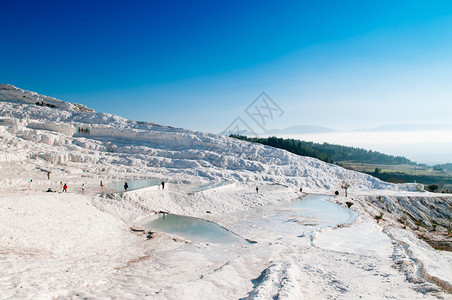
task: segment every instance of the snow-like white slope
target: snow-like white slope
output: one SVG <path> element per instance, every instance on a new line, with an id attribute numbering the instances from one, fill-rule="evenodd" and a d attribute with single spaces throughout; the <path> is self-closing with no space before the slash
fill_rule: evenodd
<path id="1" fill-rule="evenodd" d="M 368 175 L 351 171 L 311 158 L 298 156 L 282 150 L 207 133 L 169 127 L 151 123 L 135 121 L 104 113 L 97 113 L 82 105 L 69 103 L 16 88 L 10 85 L 0 85 L 0 133 L 3 141 L 0 161 L 21 160 L 25 158 L 41 159 L 55 166 L 66 164 L 89 163 L 94 170 L 102 169 L 111 174 L 121 169 L 122 177 L 129 175 L 163 175 L 172 182 L 188 182 L 191 178 L 219 181 L 231 180 L 243 183 L 259 181 L 276 182 L 289 185 L 296 189 L 339 190 L 341 183 L 345 180 L 352 183 L 351 189 L 397 189 L 394 185 L 386 183 Z"/>
<path id="2" fill-rule="evenodd" d="M 72 111 L 89 111 L 93 112 L 94 110 L 88 108 L 84 105 L 73 103 L 68 103 L 55 98 L 37 94 L 37 93 L 20 89 L 8 84 L 0 84 L 0 90 L 2 91 L 0 95 L 0 100 L 10 101 L 14 101 L 19 100 L 26 103 L 33 104 L 37 104 L 41 105 L 45 107 L 57 107 L 65 110 Z"/>
<path id="3" fill-rule="evenodd" d="M 310 158 L 297 156 L 285 151 L 211 134 L 134 121 L 107 114 L 97 113 L 83 106 L 21 90 L 9 85 L 0 85 L 0 246 L 0 299 L 331 299 L 450 299 L 450 273 L 452 256 L 436 251 L 409 231 L 419 217 L 425 219 L 425 230 L 436 222 L 438 230 L 447 235 L 447 220 L 450 216 L 450 197 L 396 191 L 396 186 L 382 182 L 370 176 L 354 172 Z M 268 230 L 259 223 L 285 209 L 287 202 L 300 198 L 299 190 L 321 193 L 339 190 L 343 181 L 351 182 L 350 197 L 334 197 L 337 202 L 354 201 L 352 208 L 361 216 L 350 227 L 324 229 L 311 237 L 301 233 L 289 234 Z M 177 237 L 155 231 L 148 240 L 146 234 L 130 232 L 130 225 L 140 225 L 145 216 L 161 210 L 208 219 L 256 242 L 247 246 L 209 243 L 192 243 Z M 113 194 L 106 188 L 100 188 L 99 183 L 142 177 L 157 177 L 171 183 L 164 190 L 152 188 Z M 193 186 L 212 182 L 232 182 L 218 189 L 194 193 Z M 60 181 L 69 183 L 68 193 L 46 193 L 49 187 L 58 190 Z M 399 223 L 402 216 L 413 217 L 413 222 Z M 378 224 L 374 217 L 383 212 L 385 217 Z M 443 289 L 422 278 L 416 270 Z M 83 182 L 87 191 L 80 190 Z M 410 260 L 415 257 L 418 267 Z M 260 186 L 258 194 L 254 188 Z"/>

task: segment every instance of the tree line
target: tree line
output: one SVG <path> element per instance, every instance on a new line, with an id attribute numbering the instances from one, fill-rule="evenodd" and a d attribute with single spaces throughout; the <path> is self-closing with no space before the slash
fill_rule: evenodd
<path id="1" fill-rule="evenodd" d="M 448 172 L 452 172 L 452 163 L 444 163 L 446 164 L 441 164 L 433 166 L 433 170 L 441 172 L 448 171 Z"/>
<path id="2" fill-rule="evenodd" d="M 344 161 L 359 163 L 396 165 L 399 164 L 407 164 L 416 165 L 416 163 L 402 156 L 394 156 L 385 154 L 375 151 L 352 147 L 325 143 L 317 143 L 291 139 L 287 139 L 275 137 L 261 138 L 256 138 L 232 134 L 230 137 L 251 142 L 259 143 L 277 148 L 283 149 L 298 155 L 313 157 L 328 163 L 332 163 Z"/>

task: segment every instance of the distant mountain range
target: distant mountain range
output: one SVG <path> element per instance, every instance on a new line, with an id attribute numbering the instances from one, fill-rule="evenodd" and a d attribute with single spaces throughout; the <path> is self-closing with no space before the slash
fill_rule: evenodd
<path id="1" fill-rule="evenodd" d="M 388 125 L 384 125 L 373 128 L 367 129 L 357 129 L 352 131 L 366 131 L 387 132 L 393 132 L 397 131 L 401 132 L 408 131 L 419 131 L 442 130 L 452 130 L 452 124 L 386 124 Z"/>
<path id="2" fill-rule="evenodd" d="M 298 125 L 294 126 L 283 129 L 271 129 L 264 132 L 258 131 L 260 132 L 253 132 L 249 130 L 239 130 L 239 128 L 233 128 L 225 131 L 220 134 L 226 135 L 230 135 L 230 134 L 246 136 L 250 137 L 262 135 L 265 136 L 281 135 L 294 134 L 306 134 L 321 133 L 325 133 L 338 132 L 338 130 L 330 128 L 318 126 L 310 125 Z"/>
<path id="3" fill-rule="evenodd" d="M 283 129 L 275 129 L 269 130 L 265 133 L 268 134 L 299 134 L 318 133 L 322 133 L 337 132 L 337 130 L 335 129 L 325 127 L 309 125 L 296 125 L 298 126 L 293 126 Z"/>
<path id="4" fill-rule="evenodd" d="M 374 132 L 394 132 L 417 131 L 423 131 L 446 130 L 452 130 L 452 124 L 387 124 L 372 128 L 364 128 L 351 130 L 351 132 L 359 132 L 363 131 Z M 296 125 L 298 126 L 293 126 L 283 129 L 273 129 L 269 130 L 264 133 L 265 136 L 277 135 L 292 134 L 305 134 L 324 133 L 343 132 L 332 128 L 318 126 L 308 125 Z M 253 136 L 256 134 L 246 131 L 240 134 L 248 136 Z"/>

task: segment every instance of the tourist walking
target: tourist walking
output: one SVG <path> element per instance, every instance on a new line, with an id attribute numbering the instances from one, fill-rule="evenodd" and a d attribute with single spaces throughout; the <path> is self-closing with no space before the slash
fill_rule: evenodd
<path id="1" fill-rule="evenodd" d="M 127 181 L 126 183 L 125 181 L 124 187 L 125 191 L 127 191 L 129 186 L 128 185 Z"/>
<path id="2" fill-rule="evenodd" d="M 65 183 L 63 187 L 63 193 L 67 192 L 67 184 Z"/>

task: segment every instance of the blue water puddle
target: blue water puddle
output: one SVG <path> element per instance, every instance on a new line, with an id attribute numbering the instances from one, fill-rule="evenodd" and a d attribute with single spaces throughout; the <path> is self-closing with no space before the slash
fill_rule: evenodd
<path id="1" fill-rule="evenodd" d="M 269 209 L 265 209 L 263 214 L 247 222 L 249 227 L 255 230 L 263 230 L 270 233 L 286 235 L 309 235 L 313 232 L 321 228 L 330 227 L 354 222 L 359 215 L 347 208 L 328 201 L 332 196 L 320 195 L 307 195 L 301 199 L 281 205 L 273 206 Z"/>
<path id="2" fill-rule="evenodd" d="M 161 180 L 153 178 L 146 178 L 142 179 L 132 179 L 121 181 L 109 183 L 105 185 L 106 188 L 115 192 L 119 192 L 124 191 L 124 183 L 127 182 L 128 186 L 128 191 L 135 190 L 158 185 L 161 183 Z"/>
<path id="3" fill-rule="evenodd" d="M 190 240 L 193 242 L 204 242 L 228 244 L 248 243 L 245 239 L 217 224 L 209 221 L 197 218 L 185 216 L 163 213 L 158 213 L 146 219 L 143 225 L 147 230 L 164 232 L 180 236 Z"/>
<path id="4" fill-rule="evenodd" d="M 310 234 L 319 228 L 335 226 L 343 224 L 351 223 L 357 218 L 357 214 L 349 209 L 328 201 L 331 196 L 319 195 L 308 195 L 299 200 L 281 205 L 264 207 L 264 213 L 257 213 L 253 217 L 253 219 L 245 220 L 240 225 L 244 225 L 252 230 L 262 230 L 269 233 L 297 236 L 305 234 Z M 228 244 L 246 243 L 248 241 L 223 227 L 215 223 L 202 219 L 164 213 L 160 213 L 152 216 L 143 221 L 143 225 L 147 230 L 154 231 L 159 231 L 177 235 L 195 242 L 202 242 Z"/>
<path id="5" fill-rule="evenodd" d="M 321 227 L 326 227 L 335 226 L 343 224 L 352 223 L 358 217 L 357 213 L 347 208 L 328 201 L 332 197 L 325 195 L 307 195 L 300 200 L 294 201 L 287 205 L 288 208 L 293 209 L 292 213 L 299 215 L 305 218 L 307 222 L 311 221 Z"/>

